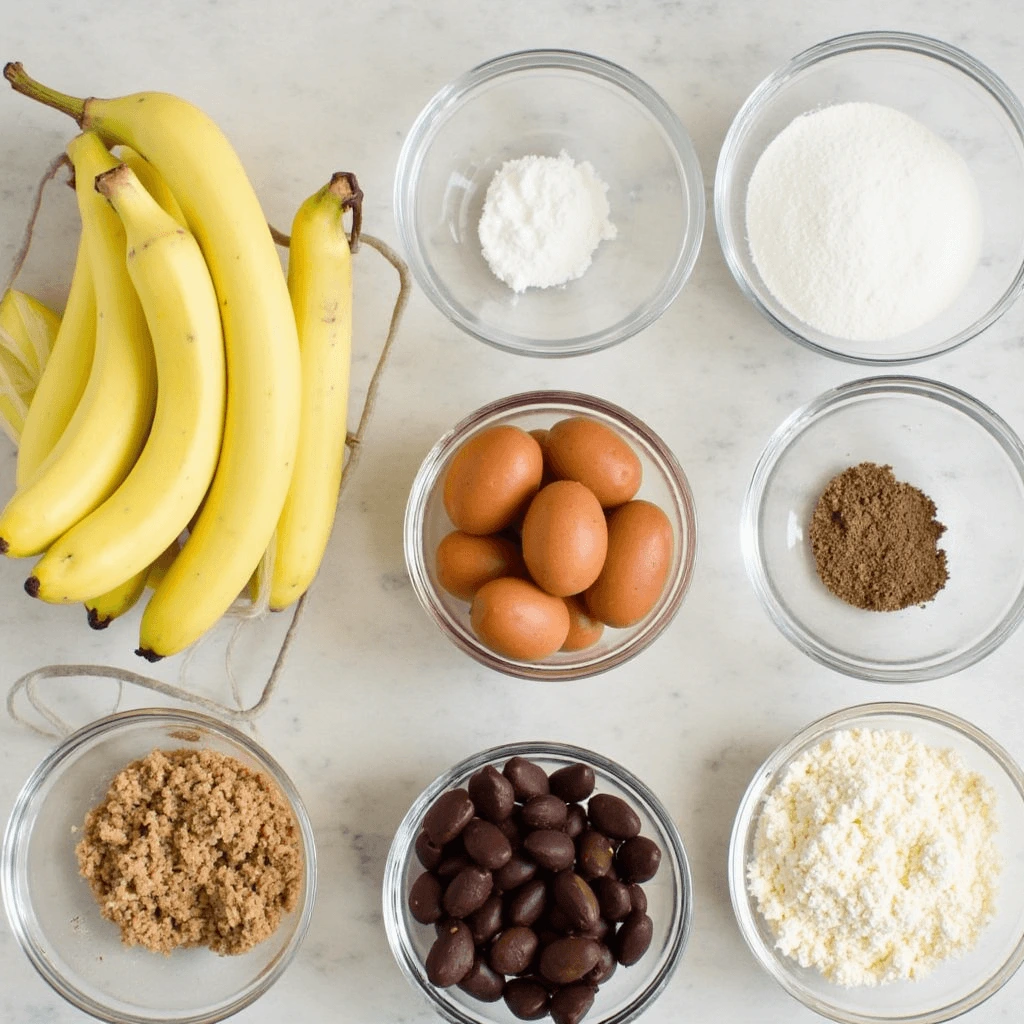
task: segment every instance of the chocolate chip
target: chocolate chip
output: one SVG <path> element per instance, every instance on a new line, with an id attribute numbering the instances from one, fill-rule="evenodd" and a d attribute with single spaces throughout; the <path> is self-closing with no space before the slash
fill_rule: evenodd
<path id="1" fill-rule="evenodd" d="M 489 964 L 497 972 L 503 974 L 519 974 L 527 970 L 531 963 L 538 946 L 538 939 L 536 934 L 531 928 L 523 926 L 514 926 L 503 931 L 492 941 L 489 956 Z"/>
<path id="2" fill-rule="evenodd" d="M 436 846 L 442 846 L 455 838 L 475 815 L 474 806 L 466 790 L 456 789 L 441 794 L 426 813 L 423 822 L 423 827 L 431 842 Z"/>
<path id="3" fill-rule="evenodd" d="M 576 850 L 571 838 L 562 832 L 549 829 L 540 829 L 529 833 L 524 841 L 524 850 L 542 867 L 556 872 L 572 866 L 576 858 Z"/>
<path id="4" fill-rule="evenodd" d="M 462 980 L 472 967 L 474 959 L 474 946 L 469 928 L 461 921 L 450 921 L 447 926 L 437 938 L 429 951 L 426 962 L 426 969 L 429 980 L 438 987 L 447 987 L 457 984 Z"/>
<path id="5" fill-rule="evenodd" d="M 468 794 L 479 816 L 493 823 L 497 823 L 507 819 L 514 809 L 515 795 L 511 782 L 490 764 L 475 773 L 470 779 L 468 785 Z"/>
<path id="6" fill-rule="evenodd" d="M 607 875 L 615 858 L 615 848 L 607 836 L 593 829 L 587 829 L 576 840 L 577 857 L 579 873 L 586 879 L 595 879 Z"/>
<path id="7" fill-rule="evenodd" d="M 630 889 L 621 882 L 604 877 L 596 879 L 592 885 L 598 900 L 602 917 L 610 922 L 617 922 L 625 919 L 633 908 L 631 904 Z"/>
<path id="8" fill-rule="evenodd" d="M 435 874 L 444 882 L 448 882 L 472 863 L 463 850 L 454 853 L 446 854 L 434 870 Z"/>
<path id="9" fill-rule="evenodd" d="M 552 896 L 557 906 L 565 912 L 573 927 L 578 930 L 586 930 L 595 926 L 600 914 L 598 900 L 586 880 L 569 869 L 557 874 L 552 884 Z"/>
<path id="10" fill-rule="evenodd" d="M 453 878 L 445 890 L 442 903 L 446 912 L 454 918 L 463 918 L 481 908 L 492 892 L 493 882 L 491 871 L 474 864 L 466 867 Z"/>
<path id="11" fill-rule="evenodd" d="M 549 997 L 547 989 L 538 981 L 528 978 L 516 978 L 508 981 L 505 986 L 504 997 L 508 1009 L 518 1018 L 524 1020 L 538 1020 L 548 1013 Z"/>
<path id="12" fill-rule="evenodd" d="M 435 923 L 442 915 L 441 899 L 442 895 L 442 887 L 438 878 L 429 872 L 424 872 L 414 882 L 409 893 L 408 902 L 410 911 L 415 920 L 424 924 Z"/>
<path id="13" fill-rule="evenodd" d="M 549 1009 L 554 1024 L 579 1024 L 593 1005 L 595 994 L 593 989 L 587 984 L 573 984 L 560 989 L 552 996 Z"/>
<path id="14" fill-rule="evenodd" d="M 505 978 L 493 970 L 482 956 L 477 955 L 470 970 L 458 984 L 460 988 L 481 1001 L 488 1002 L 495 1002 L 502 997 L 505 987 Z"/>
<path id="15" fill-rule="evenodd" d="M 660 847 L 650 839 L 644 836 L 636 836 L 623 842 L 616 852 L 615 862 L 620 879 L 628 883 L 637 883 L 644 882 L 654 877 L 658 870 L 662 856 Z"/>
<path id="16" fill-rule="evenodd" d="M 494 884 L 503 892 L 508 892 L 531 880 L 537 873 L 537 864 L 518 853 L 514 853 L 508 862 L 494 874 Z"/>
<path id="17" fill-rule="evenodd" d="M 565 985 L 578 981 L 595 967 L 600 956 L 599 944 L 592 939 L 578 936 L 568 936 L 559 939 L 547 946 L 541 954 L 539 967 L 543 977 L 556 984 Z"/>
<path id="18" fill-rule="evenodd" d="M 507 919 L 511 924 L 519 926 L 533 926 L 542 915 L 546 907 L 548 895 L 546 883 L 540 879 L 533 879 L 518 888 L 509 902 L 507 909 Z"/>
<path id="19" fill-rule="evenodd" d="M 579 804 L 568 804 L 567 819 L 561 830 L 569 837 L 574 839 L 582 833 L 587 826 L 587 819 L 585 809 Z"/>
<path id="20" fill-rule="evenodd" d="M 588 803 L 588 815 L 593 826 L 609 838 L 615 840 L 624 840 L 638 835 L 641 829 L 641 821 L 635 811 L 622 799 L 610 794 L 595 794 Z"/>
<path id="21" fill-rule="evenodd" d="M 650 945 L 653 934 L 653 920 L 645 913 L 633 910 L 620 927 L 614 938 L 613 947 L 618 962 L 624 966 L 629 966 L 637 962 L 646 952 Z"/>
<path id="22" fill-rule="evenodd" d="M 433 843 L 425 831 L 421 831 L 415 842 L 415 852 L 421 864 L 429 871 L 434 870 L 440 862 L 443 856 L 443 847 Z"/>
<path id="23" fill-rule="evenodd" d="M 596 780 L 594 770 L 588 765 L 577 763 L 559 769 L 551 774 L 549 778 L 550 791 L 568 803 L 583 801 L 594 791 Z"/>
<path id="24" fill-rule="evenodd" d="M 509 760 L 504 766 L 503 774 L 513 787 L 516 799 L 521 802 L 525 803 L 534 797 L 548 794 L 550 790 L 547 775 L 541 767 L 521 757 L 516 756 Z"/>
<path id="25" fill-rule="evenodd" d="M 617 966 L 617 961 L 608 945 L 600 942 L 599 949 L 599 958 L 595 966 L 583 979 L 586 984 L 597 986 L 604 983 L 614 972 Z"/>
<path id="26" fill-rule="evenodd" d="M 490 870 L 496 870 L 504 866 L 512 856 L 512 849 L 508 839 L 497 826 L 480 818 L 474 818 L 464 828 L 461 835 L 466 852 L 472 860 L 481 866 Z"/>
<path id="27" fill-rule="evenodd" d="M 501 930 L 503 919 L 503 904 L 500 896 L 492 895 L 485 901 L 483 905 L 467 918 L 467 923 L 470 927 L 474 943 L 478 946 L 483 945 Z"/>
<path id="28" fill-rule="evenodd" d="M 557 796 L 547 794 L 531 798 L 523 807 L 521 813 L 521 818 L 523 825 L 530 829 L 561 829 L 566 823 L 568 811 L 567 804 Z"/>
<path id="29" fill-rule="evenodd" d="M 630 901 L 630 907 L 632 911 L 637 911 L 641 913 L 647 913 L 648 907 L 648 902 L 646 892 L 639 884 L 633 883 L 628 886 Z"/>

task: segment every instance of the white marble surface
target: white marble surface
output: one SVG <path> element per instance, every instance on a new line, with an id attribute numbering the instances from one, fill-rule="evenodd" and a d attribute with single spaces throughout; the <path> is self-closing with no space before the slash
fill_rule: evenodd
<path id="1" fill-rule="evenodd" d="M 791 409 L 859 371 L 803 350 L 777 334 L 745 303 L 725 267 L 711 226 L 692 280 L 664 318 L 641 336 L 605 353 L 566 362 L 536 362 L 503 354 L 462 337 L 417 293 L 388 371 L 361 469 L 344 501 L 327 560 L 279 693 L 258 731 L 304 793 L 317 833 L 323 873 L 311 934 L 285 978 L 239 1021 L 432 1021 L 432 1014 L 406 985 L 387 951 L 378 893 L 390 836 L 414 795 L 447 765 L 482 746 L 513 739 L 556 738 L 589 746 L 623 762 L 650 784 L 675 815 L 692 859 L 697 888 L 693 939 L 677 974 L 645 1019 L 789 1024 L 813 1019 L 760 971 L 741 940 L 729 903 L 724 861 L 733 814 L 750 775 L 770 749 L 814 717 L 851 703 L 896 697 L 927 702 L 966 715 L 1024 759 L 1023 631 L 985 662 L 952 679 L 896 690 L 846 679 L 814 665 L 781 637 L 760 609 L 744 574 L 738 542 L 739 505 L 754 460 L 769 433 Z M 336 168 L 356 169 L 368 197 L 367 229 L 395 241 L 390 199 L 396 157 L 414 115 L 434 91 L 469 66 L 505 51 L 539 45 L 575 46 L 620 61 L 658 89 L 691 130 L 710 186 L 720 142 L 737 107 L 761 78 L 806 45 L 846 31 L 890 27 L 925 32 L 964 46 L 1024 94 L 1024 10 L 1001 0 L 700 2 L 530 0 L 501 6 L 453 0 L 296 1 L 178 0 L 174 3 L 9 1 L 3 5 L 0 59 L 21 59 L 35 76 L 67 91 L 110 95 L 152 87 L 183 94 L 207 109 L 237 145 L 271 220 L 285 227 L 295 206 Z M 671 444 L 689 475 L 699 508 L 700 548 L 694 585 L 676 621 L 650 650 L 619 670 L 587 683 L 538 688 L 481 670 L 445 640 L 418 607 L 405 575 L 400 530 L 406 493 L 419 461 L 438 435 L 471 409 L 500 395 L 543 385 L 590 391 L 624 405 L 648 421 Z M 96 661 L 134 667 L 134 619 L 99 635 L 88 632 L 81 609 L 47 608 L 21 593 L 25 564 L 0 563 L 1 689 L 43 661 Z M 10 265 L 41 167 L 72 134 L 71 122 L 0 89 L 0 268 Z M 1020 388 L 1022 304 L 982 337 L 920 371 L 970 390 L 1024 432 L 1024 391 Z M 81 1020 L 35 975 L 4 922 L 0 927 L 0 1020 L 14 1024 Z M 71 198 L 56 190 L 23 284 L 59 304 L 70 267 Z M 369 252 L 358 263 L 358 381 L 365 381 L 394 282 Z M 48 746 L 2 718 L 0 722 L 0 817 L 5 820 L 20 786 Z M 276 620 L 251 635 L 240 661 L 243 686 L 250 695 L 266 670 L 283 625 Z M 1024 973 L 966 1018 L 972 1024 L 1020 1020 Z M 111 693 L 99 683 L 64 701 L 79 723 L 105 712 Z M 196 666 L 204 690 L 227 696 L 216 650 Z M 0 499 L 12 488 L 14 453 L 0 439 Z"/>

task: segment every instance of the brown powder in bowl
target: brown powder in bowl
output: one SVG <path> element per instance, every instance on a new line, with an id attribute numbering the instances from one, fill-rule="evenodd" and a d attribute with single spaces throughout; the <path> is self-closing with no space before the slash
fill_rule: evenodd
<path id="1" fill-rule="evenodd" d="M 841 472 L 828 483 L 813 512 L 809 533 L 818 575 L 827 588 L 839 598 L 861 609 L 880 611 L 893 611 L 931 601 L 948 580 L 945 552 L 936 546 L 946 527 L 935 519 L 936 507 L 933 501 L 918 489 L 895 478 L 891 467 L 865 462 Z"/>
<path id="2" fill-rule="evenodd" d="M 155 751 L 117 773 L 101 803 L 88 813 L 76 852 L 80 873 L 88 882 L 103 916 L 119 926 L 123 943 L 167 954 L 177 947 L 205 945 L 225 956 L 245 953 L 275 932 L 284 914 L 296 909 L 302 883 L 303 863 L 296 821 L 274 781 L 233 758 L 210 749 Z"/>

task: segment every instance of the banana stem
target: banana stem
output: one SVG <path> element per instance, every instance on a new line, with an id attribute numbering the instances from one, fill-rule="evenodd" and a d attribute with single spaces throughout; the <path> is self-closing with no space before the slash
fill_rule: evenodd
<path id="1" fill-rule="evenodd" d="M 8 62 L 4 68 L 4 76 L 16 92 L 20 93 L 47 106 L 54 108 L 70 116 L 82 127 L 85 116 L 86 100 L 61 93 L 34 80 L 26 72 L 20 62 Z"/>
<path id="2" fill-rule="evenodd" d="M 355 174 L 351 172 L 337 172 L 332 175 L 328 188 L 341 202 L 343 211 L 352 210 L 352 227 L 349 237 L 349 247 L 353 253 L 358 250 L 362 227 L 362 215 L 363 193 L 358 184 Z"/>
<path id="3" fill-rule="evenodd" d="M 125 163 L 111 169 L 100 173 L 95 179 L 94 186 L 97 191 L 110 201 L 115 192 L 130 185 L 132 173 Z"/>

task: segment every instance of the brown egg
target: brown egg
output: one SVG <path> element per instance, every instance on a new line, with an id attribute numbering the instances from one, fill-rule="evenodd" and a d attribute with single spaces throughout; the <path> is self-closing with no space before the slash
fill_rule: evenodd
<path id="1" fill-rule="evenodd" d="M 559 650 L 569 633 L 569 613 L 564 600 L 547 594 L 530 581 L 506 577 L 487 582 L 476 592 L 471 608 L 471 624 L 480 641 L 497 653 L 516 660 L 539 661 Z"/>
<path id="2" fill-rule="evenodd" d="M 549 434 L 549 430 L 541 428 L 537 428 L 529 431 L 530 435 L 537 441 L 541 448 L 544 460 L 544 468 L 541 485 L 542 488 L 556 479 L 555 475 L 552 473 L 546 451 L 546 445 Z"/>
<path id="3" fill-rule="evenodd" d="M 519 548 L 508 539 L 498 536 L 480 536 L 454 531 L 441 540 L 436 552 L 436 567 L 438 582 L 445 591 L 462 600 L 469 601 L 480 587 L 491 580 L 506 576 L 526 576 L 526 571 Z"/>
<path id="4" fill-rule="evenodd" d="M 604 624 L 590 616 L 580 597 L 570 596 L 563 599 L 568 607 L 570 623 L 569 632 L 561 648 L 564 651 L 577 651 L 585 649 L 597 643 L 603 634 Z"/>
<path id="5" fill-rule="evenodd" d="M 627 442 L 610 428 L 594 420 L 584 417 L 573 417 L 558 422 L 549 430 L 545 445 L 545 460 L 556 478 L 573 480 L 583 483 L 594 493 L 603 508 L 613 508 L 632 499 L 639 489 L 642 479 L 642 468 L 639 458 Z"/>
<path id="6" fill-rule="evenodd" d="M 522 535 L 523 557 L 531 577 L 543 590 L 553 595 L 563 597 L 582 592 L 598 578 L 605 560 L 608 543 L 607 526 L 603 511 L 597 499 L 587 487 L 575 481 L 561 480 L 544 487 L 531 502 L 523 524 Z"/>
<path id="7" fill-rule="evenodd" d="M 626 627 L 638 622 L 654 607 L 662 593 L 672 561 L 674 543 L 673 528 L 667 516 L 658 506 L 644 500 L 634 500 L 614 510 L 608 518 L 608 551 L 601 574 L 584 596 L 587 609 L 596 618 L 613 627 Z"/>
<path id="8" fill-rule="evenodd" d="M 445 475 L 443 493 L 444 505 L 453 525 L 461 531 L 476 535 L 484 535 L 499 532 L 513 522 L 539 488 L 543 470 L 543 455 L 537 441 L 518 427 L 502 425 L 486 429 L 468 439 L 456 452 Z"/>

